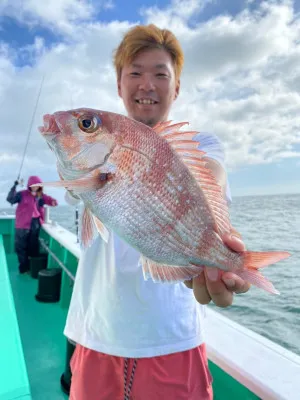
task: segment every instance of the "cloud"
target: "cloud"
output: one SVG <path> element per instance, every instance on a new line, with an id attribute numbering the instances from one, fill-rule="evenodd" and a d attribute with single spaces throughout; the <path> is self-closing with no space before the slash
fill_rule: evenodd
<path id="1" fill-rule="evenodd" d="M 53 30 L 58 30 L 64 33 L 71 33 L 76 25 L 76 24 L 93 19 L 96 9 L 92 2 L 87 0 L 57 0 L 51 1 L 29 0 L 23 1 L 25 0 L 2 0 L 0 4 L 0 16 L 13 18 L 22 23 L 32 27 L 40 25 L 44 25 Z M 113 2 L 109 0 L 108 1 L 98 2 L 98 8 L 108 9 L 113 8 Z"/>
<path id="2" fill-rule="evenodd" d="M 212 3 L 216 0 L 172 0 L 171 3 L 164 8 L 161 8 L 157 6 L 146 8 L 142 7 L 140 11 L 141 15 L 147 20 L 144 22 L 153 22 L 162 26 L 165 27 L 169 26 L 170 22 L 177 25 L 176 28 L 178 28 L 178 25 L 182 25 L 188 22 L 191 17 L 194 17 L 200 13 L 210 3 Z"/>
<path id="3" fill-rule="evenodd" d="M 207 2 L 192 0 L 176 1 L 163 9 L 156 7 L 141 10 L 142 21 L 146 23 L 152 22 L 162 27 L 167 27 L 174 31 L 182 43 L 186 59 L 182 78 L 181 93 L 175 103 L 170 118 L 177 120 L 188 120 L 195 129 L 214 132 L 220 137 L 224 144 L 229 169 L 235 169 L 249 165 L 276 162 L 292 157 L 300 157 L 294 146 L 300 142 L 299 128 L 300 124 L 300 47 L 298 40 L 300 29 L 299 20 L 290 1 L 263 2 L 254 10 L 246 9 L 235 17 L 223 13 L 206 21 L 196 22 L 195 15 L 201 13 Z M 33 0 L 25 2 L 1 2 L 0 15 L 7 15 L 24 23 L 26 16 L 30 24 L 39 24 L 64 33 L 66 37 L 47 47 L 43 38 L 36 36 L 34 41 L 17 50 L 0 41 L 0 120 L 1 124 L 0 181 L 9 179 L 13 182 L 19 168 L 42 76 L 46 75 L 32 130 L 22 174 L 26 177 L 30 174 L 39 174 L 45 179 L 57 179 L 54 157 L 37 131 L 37 126 L 41 124 L 43 114 L 57 110 L 85 106 L 125 113 L 122 102 L 117 95 L 115 72 L 112 67 L 112 53 L 118 44 L 124 32 L 135 23 L 127 21 L 96 22 L 93 17 L 100 10 L 114 4 L 101 2 L 99 8 L 95 8 L 96 2 L 57 0 L 55 9 L 49 10 L 49 3 Z"/>

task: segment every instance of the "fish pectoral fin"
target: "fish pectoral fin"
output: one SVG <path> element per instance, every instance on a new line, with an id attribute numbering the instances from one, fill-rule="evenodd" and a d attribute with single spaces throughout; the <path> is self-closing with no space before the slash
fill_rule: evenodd
<path id="1" fill-rule="evenodd" d="M 191 279 L 197 276 L 202 272 L 203 268 L 200 266 L 191 265 L 187 266 L 173 266 L 164 264 L 160 264 L 153 261 L 141 255 L 140 261 L 143 271 L 144 279 L 147 280 L 151 277 L 154 282 L 164 282 L 173 283 L 180 282 Z"/>
<path id="2" fill-rule="evenodd" d="M 98 218 L 93 215 L 89 209 L 85 207 L 82 215 L 81 234 L 81 242 L 84 248 L 89 247 L 99 234 L 106 243 L 109 237 L 109 233 L 107 229 L 104 225 Z"/>
<path id="3" fill-rule="evenodd" d="M 112 179 L 113 174 L 99 172 L 96 173 L 83 178 L 72 180 L 67 180 L 48 182 L 44 182 L 37 184 L 31 186 L 31 187 L 36 186 L 64 187 L 68 190 L 72 190 L 78 194 L 95 190 L 102 188 L 106 183 L 108 181 Z"/>

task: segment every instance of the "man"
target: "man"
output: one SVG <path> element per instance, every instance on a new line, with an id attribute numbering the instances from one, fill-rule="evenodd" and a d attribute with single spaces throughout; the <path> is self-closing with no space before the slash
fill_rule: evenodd
<path id="1" fill-rule="evenodd" d="M 53 206 L 57 206 L 57 201 L 53 198 L 43 193 L 42 187 L 31 188 L 30 186 L 34 184 L 41 183 L 41 179 L 37 176 L 30 176 L 27 185 L 27 189 L 17 192 L 16 188 L 19 181 L 15 181 L 7 196 L 7 201 L 12 205 L 17 203 L 15 226 L 15 251 L 18 257 L 20 274 L 27 273 L 29 270 L 29 257 L 33 257 L 39 255 L 39 234 L 41 225 L 44 223 L 44 205 Z"/>
<path id="2" fill-rule="evenodd" d="M 159 399 L 200 400 L 212 399 L 211 377 L 208 368 L 202 325 L 202 305 L 214 301 L 218 306 L 225 307 L 232 303 L 233 294 L 248 291 L 249 285 L 231 273 L 223 273 L 210 269 L 189 282 L 174 284 L 161 284 L 144 280 L 138 253 L 115 234 L 111 234 L 107 244 L 100 237 L 81 255 L 79 263 L 66 325 L 64 333 L 71 340 L 78 343 L 71 361 L 72 379 L 70 400 L 115 400 L 119 399 L 154 400 Z M 180 91 L 180 76 L 183 63 L 183 53 L 177 40 L 171 32 L 150 25 L 134 27 L 125 35 L 115 54 L 115 66 L 117 74 L 118 94 L 122 98 L 129 117 L 151 126 L 168 119 L 169 112 Z M 200 148 L 205 151 L 208 164 L 222 187 L 224 195 L 230 200 L 224 167 L 223 153 L 218 139 L 212 135 L 199 135 Z M 245 249 L 243 243 L 236 237 L 229 237 L 224 239 L 231 248 L 237 251 Z"/>

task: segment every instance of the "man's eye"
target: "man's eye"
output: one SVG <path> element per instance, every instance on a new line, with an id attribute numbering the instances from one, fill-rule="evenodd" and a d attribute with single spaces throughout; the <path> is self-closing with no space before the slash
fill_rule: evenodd
<path id="1" fill-rule="evenodd" d="M 138 76 L 141 74 L 137 72 L 131 72 L 130 75 L 134 76 Z"/>

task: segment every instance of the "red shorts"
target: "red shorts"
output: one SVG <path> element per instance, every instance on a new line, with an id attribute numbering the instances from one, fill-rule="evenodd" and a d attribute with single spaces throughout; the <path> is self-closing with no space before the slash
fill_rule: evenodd
<path id="1" fill-rule="evenodd" d="M 77 345 L 70 364 L 72 373 L 72 380 L 70 396 L 70 400 L 197 400 L 213 400 L 212 385 L 212 378 L 208 368 L 205 343 L 198 347 L 190 350 L 167 355 L 148 358 L 128 359 L 109 355 L 91 350 L 79 345 Z"/>

